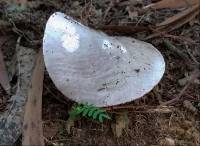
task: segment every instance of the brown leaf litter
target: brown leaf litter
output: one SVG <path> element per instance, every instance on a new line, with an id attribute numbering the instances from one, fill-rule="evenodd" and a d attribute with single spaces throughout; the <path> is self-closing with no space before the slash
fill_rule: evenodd
<path id="1" fill-rule="evenodd" d="M 134 2 L 126 0 L 108 1 L 89 0 L 83 1 L 81 0 L 65 2 L 48 0 L 44 1 L 34 0 L 36 1 L 21 1 L 13 0 L 16 2 L 25 2 L 26 9 L 19 13 L 8 12 L 6 7 L 2 6 L 2 0 L 0 3 L 0 17 L 3 17 L 0 21 L 0 34 L 12 33 L 16 37 L 22 37 L 20 48 L 21 51 L 28 51 L 31 47 L 36 48 L 41 47 L 44 26 L 47 18 L 52 13 L 59 10 L 80 20 L 89 25 L 109 33 L 112 35 L 117 34 L 133 36 L 139 38 L 149 38 L 148 42 L 156 46 L 163 53 L 167 65 L 165 76 L 159 84 L 153 91 L 136 101 L 125 104 L 107 108 L 110 115 L 118 115 L 124 111 L 128 113 L 128 124 L 124 124 L 125 117 L 120 120 L 114 120 L 110 123 L 106 122 L 102 124 L 96 122 L 92 120 L 82 119 L 75 122 L 69 134 L 67 125 L 68 111 L 74 103 L 61 94 L 52 83 L 46 71 L 44 76 L 43 103 L 42 114 L 44 134 L 44 140 L 47 145 L 142 145 L 152 146 L 155 145 L 160 146 L 171 145 L 198 146 L 200 143 L 199 115 L 200 105 L 199 86 L 192 81 L 200 79 L 195 75 L 193 75 L 200 58 L 198 54 L 199 36 L 200 31 L 198 18 L 199 8 L 197 4 L 198 0 L 164 0 L 153 3 L 149 1 L 142 1 Z M 38 139 L 41 138 L 40 142 L 42 145 L 41 116 L 41 102 L 42 82 L 38 81 L 42 78 L 42 70 L 38 70 L 40 75 L 35 77 L 39 80 L 32 80 L 34 84 L 30 90 L 28 82 L 31 82 L 31 66 L 33 67 L 33 60 L 29 63 L 24 63 L 30 59 L 34 60 L 35 57 L 31 58 L 32 55 L 28 57 L 22 53 L 20 56 L 17 50 L 18 58 L 21 58 L 20 68 L 29 68 L 29 70 L 18 70 L 17 79 L 17 84 L 11 83 L 11 87 L 14 92 L 7 106 L 8 111 L 0 115 L 0 125 L 4 130 L 0 129 L 0 138 L 1 142 L 9 141 L 14 142 L 21 133 L 21 129 L 23 121 L 22 115 L 26 97 L 31 98 L 36 94 L 38 107 L 35 111 L 32 106 L 27 106 L 31 102 L 27 102 L 26 109 L 25 120 L 29 123 L 39 120 L 39 131 L 34 130 L 34 133 L 23 133 L 24 141 L 29 137 Z M 167 48 L 162 44 L 166 38 L 174 45 L 173 49 Z M 111 124 L 115 124 L 115 128 L 119 127 L 118 138 L 112 133 Z M 180 85 L 179 80 L 184 78 L 186 72 L 190 72 L 190 77 L 188 77 L 184 84 Z M 6 129 L 5 127 L 10 125 L 15 128 Z M 17 86 L 18 94 L 14 93 Z M 30 109 L 33 114 L 27 114 Z M 10 5 L 11 0 L 5 2 Z M 157 36 L 151 37 L 152 33 Z M 167 106 L 162 106 L 162 104 L 167 104 Z M 140 7 L 144 6 L 144 10 Z M 8 137 L 5 135 L 13 135 Z M 37 118 L 36 113 L 39 113 Z"/>

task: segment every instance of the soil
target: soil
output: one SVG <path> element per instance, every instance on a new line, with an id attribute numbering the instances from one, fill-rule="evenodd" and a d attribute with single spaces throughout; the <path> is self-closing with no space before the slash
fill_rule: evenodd
<path id="1" fill-rule="evenodd" d="M 171 32 L 170 35 L 181 36 L 192 39 L 196 43 L 193 43 L 183 40 L 161 36 L 146 40 L 148 42 L 153 44 L 164 56 L 166 63 L 166 71 L 164 76 L 160 83 L 149 93 L 138 100 L 122 105 L 124 108 L 108 109 L 108 115 L 118 114 L 124 110 L 128 112 L 129 123 L 127 128 L 123 132 L 121 137 L 115 137 L 110 126 L 115 121 L 108 121 L 101 123 L 85 118 L 78 120 L 72 128 L 70 133 L 67 132 L 66 124 L 68 117 L 68 112 L 74 104 L 74 102 L 65 98 L 56 88 L 49 77 L 46 71 L 45 75 L 43 97 L 43 124 L 45 141 L 46 145 L 81 145 L 111 145 L 163 146 L 167 145 L 188 146 L 200 146 L 200 101 L 199 86 L 200 82 L 199 78 L 192 82 L 182 94 L 181 91 L 188 83 L 183 82 L 188 79 L 192 72 L 196 67 L 195 62 L 200 62 L 199 43 L 200 45 L 200 15 L 199 15 L 189 23 Z M 148 27 L 162 21 L 166 18 L 179 12 L 183 9 L 168 9 L 146 12 L 141 14 L 137 14 L 143 5 L 146 5 L 152 2 L 151 0 L 137 1 L 131 3 L 131 0 L 118 0 L 112 3 L 107 0 L 97 1 L 99 0 L 78 0 L 80 1 L 64 0 L 57 1 L 51 0 L 42 1 L 38 0 L 33 1 L 29 0 L 27 7 L 18 7 L 17 5 L 1 0 L 0 3 L 0 46 L 5 54 L 5 58 L 11 84 L 14 92 L 16 83 L 17 77 L 12 69 L 13 50 L 15 49 L 17 38 L 22 35 L 23 37 L 20 45 L 38 50 L 42 47 L 42 41 L 45 24 L 48 18 L 53 12 L 60 11 L 65 13 L 73 17 L 84 24 L 94 28 L 99 29 L 108 25 L 131 26 Z M 122 34 L 132 37 L 143 40 L 154 32 L 149 30 L 147 31 L 136 30 L 135 33 L 126 33 Z M 163 41 L 168 40 L 179 50 L 187 55 L 189 60 L 186 60 L 168 48 Z M 4 112 L 9 97 L 0 87 L 0 111 Z M 177 101 L 170 102 L 166 107 L 167 111 L 161 109 L 160 105 L 165 103 L 178 96 L 181 93 L 181 96 Z M 112 30 L 108 32 L 112 35 L 123 35 Z"/>

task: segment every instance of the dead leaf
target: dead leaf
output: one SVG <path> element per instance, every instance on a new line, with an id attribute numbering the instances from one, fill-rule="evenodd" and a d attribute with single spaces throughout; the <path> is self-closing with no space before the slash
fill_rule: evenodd
<path id="1" fill-rule="evenodd" d="M 127 6 L 126 10 L 128 11 L 129 18 L 132 20 L 139 15 L 137 10 L 134 6 L 130 7 L 132 6 Z"/>
<path id="2" fill-rule="evenodd" d="M 25 145 L 44 145 L 43 133 L 42 122 L 42 95 L 43 87 L 44 69 L 44 65 L 42 51 L 41 49 L 39 53 L 38 52 L 38 57 L 36 63 L 33 73 L 32 77 L 31 86 L 28 93 L 28 98 L 25 106 L 25 110 L 23 128 L 23 139 L 22 144 Z"/>
<path id="3" fill-rule="evenodd" d="M 167 137 L 165 137 L 165 138 L 160 140 L 159 143 L 160 146 L 175 146 L 175 140 L 171 138 Z"/>
<path id="4" fill-rule="evenodd" d="M 44 127 L 43 125 L 44 129 L 43 127 L 43 134 L 45 138 L 50 138 L 55 137 L 62 125 L 63 124 L 61 124 L 58 122 L 46 121 L 48 122 L 44 121 L 43 122 Z"/>
<path id="5" fill-rule="evenodd" d="M 190 82 L 192 75 L 191 77 L 191 73 L 186 72 L 185 75 L 185 77 L 178 80 L 178 82 L 180 86 L 184 86 L 189 80 Z M 194 80 L 195 85 L 196 84 L 200 84 L 200 80 L 198 78 Z"/>
<path id="6" fill-rule="evenodd" d="M 195 113 L 196 112 L 198 111 L 196 107 L 194 107 L 192 103 L 188 100 L 186 100 L 183 102 L 183 106 L 188 110 Z"/>
<path id="7" fill-rule="evenodd" d="M 7 93 L 10 94 L 10 86 L 9 82 L 8 75 L 5 65 L 4 59 L 3 58 L 3 54 L 1 50 L 1 47 L 0 50 L 0 84 Z"/>
<path id="8" fill-rule="evenodd" d="M 149 8 L 153 9 L 157 9 L 170 8 L 186 7 L 187 7 L 198 4 L 199 6 L 199 0 L 162 0 L 156 3 L 151 4 L 144 7 L 143 9 L 151 9 Z"/>
<path id="9" fill-rule="evenodd" d="M 124 113 L 121 113 L 115 117 L 116 123 L 112 124 L 111 127 L 113 132 L 116 137 L 120 137 L 122 134 L 123 130 L 125 130 L 128 126 L 129 122 L 128 113 L 126 112 L 122 112 Z"/>
<path id="10" fill-rule="evenodd" d="M 16 65 L 18 72 L 17 71 L 18 76 L 17 85 L 17 90 L 15 94 L 10 98 L 6 108 L 7 109 L 4 113 L 0 114 L 0 123 L 1 127 L 0 132 L 0 145 L 13 145 L 22 133 L 22 128 L 24 111 L 24 107 L 28 92 L 29 84 L 30 86 L 32 72 L 33 68 L 33 65 L 35 61 L 35 50 L 33 49 L 21 46 L 20 43 L 21 37 L 19 37 L 17 41 L 16 49 L 17 61 L 17 65 Z"/>
<path id="11" fill-rule="evenodd" d="M 66 123 L 66 129 L 68 134 L 72 133 L 71 132 L 71 127 L 74 127 L 74 120 L 72 119 L 68 119 Z"/>

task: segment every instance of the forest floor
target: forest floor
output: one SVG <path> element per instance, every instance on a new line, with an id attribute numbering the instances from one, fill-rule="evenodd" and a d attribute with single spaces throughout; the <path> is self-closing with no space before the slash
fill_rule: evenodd
<path id="1" fill-rule="evenodd" d="M 137 100 L 123 105 L 119 105 L 117 109 L 109 109 L 108 114 L 119 113 L 127 110 L 129 121 L 128 127 L 124 129 L 122 135 L 119 137 L 114 136 L 111 126 L 112 122 L 108 121 L 103 123 L 99 123 L 89 119 L 81 119 L 76 122 L 70 133 L 67 132 L 66 122 L 68 118 L 68 112 L 75 103 L 70 100 L 64 101 L 65 97 L 56 88 L 49 77 L 47 72 L 45 71 L 44 81 L 42 114 L 45 143 L 48 145 L 81 145 L 106 145 L 110 146 L 114 145 L 155 146 L 175 145 L 180 146 L 200 146 L 200 100 L 199 87 L 200 81 L 197 75 L 200 61 L 200 16 L 198 13 L 193 19 L 191 15 L 186 17 L 187 24 L 179 25 L 182 19 L 168 24 L 169 27 L 162 29 L 157 29 L 158 24 L 170 17 L 182 12 L 185 8 L 156 9 L 144 11 L 142 7 L 156 1 L 146 0 L 118 0 L 114 1 L 102 0 L 79 0 L 74 1 L 70 0 L 61 0 L 57 1 L 51 0 L 39 1 L 41 0 L 30 1 L 23 7 L 17 7 L 16 5 L 0 0 L 0 44 L 6 63 L 12 88 L 15 88 L 17 77 L 12 70 L 12 66 L 8 63 L 12 60 L 18 37 L 22 35 L 21 45 L 27 47 L 37 50 L 42 47 L 42 41 L 45 24 L 49 16 L 56 11 L 60 11 L 76 19 L 84 24 L 112 35 L 120 35 L 133 37 L 153 44 L 164 56 L 166 63 L 166 70 L 164 76 L 159 84 L 149 93 Z M 9 97 L 0 85 L 0 111 L 4 112 Z"/>

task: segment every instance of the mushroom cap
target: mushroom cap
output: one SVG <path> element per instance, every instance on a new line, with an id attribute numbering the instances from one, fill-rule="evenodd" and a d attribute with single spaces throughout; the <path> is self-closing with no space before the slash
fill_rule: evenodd
<path id="1" fill-rule="evenodd" d="M 149 92 L 159 82 L 163 75 L 165 70 L 165 63 L 163 57 L 159 51 L 154 47 L 151 44 L 128 37 L 110 36 L 102 32 L 94 30 L 85 26 L 62 13 L 58 12 L 52 14 L 48 20 L 46 26 L 43 41 L 43 50 L 45 65 L 50 76 L 55 85 L 64 95 L 73 100 L 80 103 L 88 103 L 97 106 L 108 106 L 120 104 L 134 100 Z"/>

